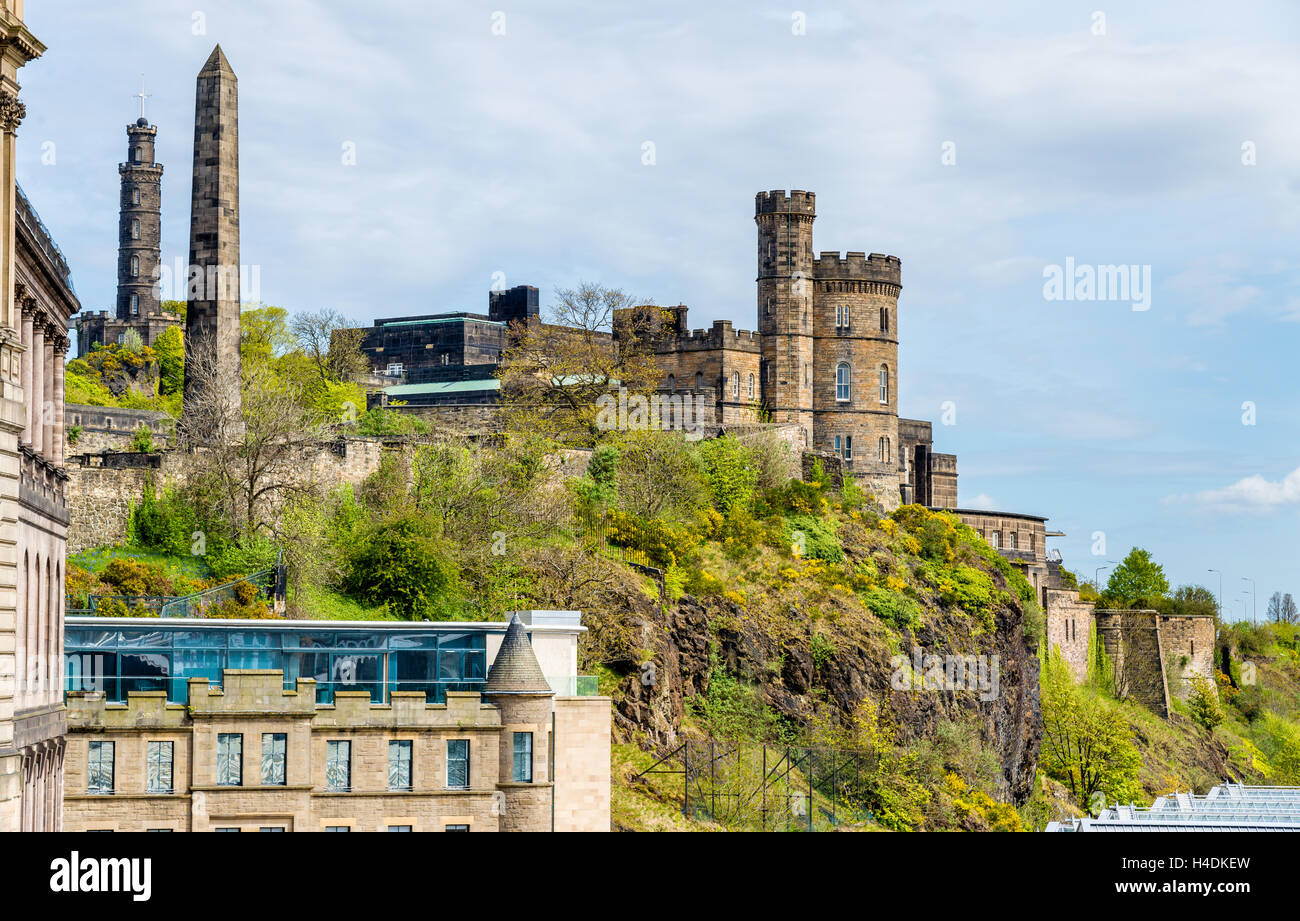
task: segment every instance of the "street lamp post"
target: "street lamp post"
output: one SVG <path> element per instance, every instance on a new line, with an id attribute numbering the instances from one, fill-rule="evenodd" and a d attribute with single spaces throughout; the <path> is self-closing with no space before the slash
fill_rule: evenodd
<path id="1" fill-rule="evenodd" d="M 1210 569 L 1206 571 L 1218 574 L 1219 578 L 1218 611 L 1220 620 L 1223 620 L 1223 609 L 1222 605 L 1223 587 L 1223 575 L 1221 571 L 1214 569 Z"/>
<path id="2" fill-rule="evenodd" d="M 1255 585 L 1255 579 L 1248 577 L 1242 577 L 1242 581 L 1247 581 L 1251 583 L 1251 603 L 1252 625 L 1256 625 L 1256 608 Z"/>
<path id="3" fill-rule="evenodd" d="M 1100 571 L 1111 568 L 1111 565 L 1114 565 L 1116 561 L 1106 561 L 1108 565 L 1098 566 L 1095 571 L 1094 586 L 1098 593 L 1100 595 L 1099 577 Z"/>

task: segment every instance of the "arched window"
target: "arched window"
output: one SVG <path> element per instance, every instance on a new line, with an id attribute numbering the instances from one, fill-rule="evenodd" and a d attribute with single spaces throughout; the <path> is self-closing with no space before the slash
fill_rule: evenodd
<path id="1" fill-rule="evenodd" d="M 137 220 L 133 220 L 132 225 L 132 239 L 138 240 L 140 237 L 140 222 Z"/>
<path id="2" fill-rule="evenodd" d="M 133 204 L 138 205 L 141 203 L 141 197 L 139 188 L 134 188 L 132 191 L 132 200 Z"/>
<path id="3" fill-rule="evenodd" d="M 142 147 L 135 147 L 134 159 L 137 164 L 143 162 L 143 151 Z"/>
<path id="4" fill-rule="evenodd" d="M 697 371 L 695 378 L 695 386 L 697 390 L 702 390 L 704 383 L 704 379 L 702 371 Z"/>
<path id="5" fill-rule="evenodd" d="M 845 442 L 844 459 L 850 462 L 853 458 L 853 447 L 852 436 L 845 436 Z"/>
<path id="6" fill-rule="evenodd" d="M 880 307 L 880 329 L 883 334 L 889 332 L 889 312 L 887 307 Z"/>
<path id="7" fill-rule="evenodd" d="M 755 385 L 756 387 L 755 375 L 751 372 L 748 376 L 748 397 L 752 400 L 755 396 Z"/>
<path id="8" fill-rule="evenodd" d="M 995 530 L 991 532 L 989 543 L 994 549 L 998 549 L 1000 545 L 1000 532 Z"/>
<path id="9" fill-rule="evenodd" d="M 676 387 L 676 380 L 675 375 L 669 373 L 667 380 L 667 389 L 670 391 L 675 391 Z"/>
<path id="10" fill-rule="evenodd" d="M 848 363 L 840 363 L 836 369 L 836 401 L 847 402 L 851 400 L 851 371 Z"/>
<path id="11" fill-rule="evenodd" d="M 740 374 L 738 371 L 734 371 L 732 377 L 732 392 L 733 398 L 738 398 L 740 389 Z"/>
<path id="12" fill-rule="evenodd" d="M 890 461 L 891 457 L 891 444 L 890 439 L 886 436 L 881 436 L 878 441 L 878 450 L 880 462 L 886 463 Z"/>
<path id="13" fill-rule="evenodd" d="M 879 372 L 879 402 L 886 405 L 889 401 L 889 373 L 886 365 L 881 365 Z"/>
<path id="14" fill-rule="evenodd" d="M 834 453 L 838 456 L 842 457 L 843 455 L 841 436 L 837 435 L 834 438 Z"/>
<path id="15" fill-rule="evenodd" d="M 769 317 L 774 313 L 775 301 L 775 296 L 768 296 L 766 303 L 766 313 Z"/>
<path id="16" fill-rule="evenodd" d="M 131 314 L 134 316 L 139 314 L 139 295 L 132 295 L 130 303 L 131 309 Z"/>
<path id="17" fill-rule="evenodd" d="M 131 275 L 134 277 L 140 275 L 140 261 L 138 256 L 133 256 L 131 259 Z"/>
<path id="18" fill-rule="evenodd" d="M 1012 550 L 1017 549 L 1017 535 L 1015 531 L 1008 532 L 1008 548 Z"/>

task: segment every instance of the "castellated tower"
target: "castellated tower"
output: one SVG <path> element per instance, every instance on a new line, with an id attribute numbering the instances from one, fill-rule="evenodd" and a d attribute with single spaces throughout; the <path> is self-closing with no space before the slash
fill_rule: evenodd
<path id="1" fill-rule="evenodd" d="M 121 188 L 116 318 L 128 321 L 160 312 L 157 284 L 161 259 L 161 178 L 164 168 L 155 162 L 155 145 L 157 129 L 143 117 L 127 127 L 128 145 L 126 162 L 120 164 Z"/>
<path id="2" fill-rule="evenodd" d="M 240 424 L 240 279 L 237 78 L 218 44 L 197 77 L 187 316 L 186 321 L 187 358 L 181 427 L 192 436 L 210 436 L 220 427 Z"/>
<path id="3" fill-rule="evenodd" d="M 897 257 L 878 254 L 824 252 L 813 262 L 814 368 L 813 379 L 814 449 L 843 457 L 849 470 L 870 482 L 869 490 L 896 503 L 900 478 L 898 400 L 898 340 L 897 307 L 901 284 L 901 262 Z"/>
<path id="4" fill-rule="evenodd" d="M 763 403 L 774 422 L 795 422 L 803 427 L 807 445 L 814 444 L 813 362 L 814 356 L 812 224 L 815 218 L 815 195 L 807 191 L 773 191 L 757 193 L 755 209 L 758 228 L 758 327 L 763 340 L 760 377 Z"/>

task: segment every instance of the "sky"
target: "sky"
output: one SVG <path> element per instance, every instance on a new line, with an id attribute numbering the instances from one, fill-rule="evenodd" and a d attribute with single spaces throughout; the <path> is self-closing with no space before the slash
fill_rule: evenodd
<path id="1" fill-rule="evenodd" d="M 1258 614 L 1274 591 L 1300 593 L 1300 404 L 1294 361 L 1300 334 L 1300 121 L 1294 114 L 1300 79 L 1300 4 L 1269 0 L 1231 7 L 1207 2 L 970 2 L 707 3 L 457 2 L 286 0 L 205 4 L 203 0 L 27 0 L 27 24 L 50 50 L 20 72 L 27 112 L 18 141 L 18 178 L 68 259 L 84 309 L 109 308 L 115 293 L 118 181 L 143 75 L 163 173 L 163 263 L 187 256 L 195 76 L 218 41 L 239 77 L 242 262 L 260 269 L 260 300 L 296 311 L 333 307 L 363 326 L 377 317 L 461 309 L 483 312 L 494 282 L 539 286 L 544 311 L 557 290 L 595 281 L 662 304 L 687 303 L 695 328 L 724 318 L 747 330 L 756 326 L 754 193 L 792 187 L 817 192 L 814 250 L 884 252 L 902 258 L 900 414 L 935 421 L 935 450 L 958 454 L 960 505 L 1046 515 L 1067 566 L 1087 579 L 1137 545 L 1150 550 L 1175 584 L 1198 583 L 1220 592 L 1229 619 Z M 1087 276 L 1124 265 L 1133 287 L 1088 287 Z"/>

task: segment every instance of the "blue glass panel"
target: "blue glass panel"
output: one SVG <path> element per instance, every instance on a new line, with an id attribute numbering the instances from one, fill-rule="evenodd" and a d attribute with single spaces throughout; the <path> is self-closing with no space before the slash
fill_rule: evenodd
<path id="1" fill-rule="evenodd" d="M 286 649 L 309 649 L 330 648 L 334 646 L 335 634 L 330 632 L 306 632 L 293 631 L 282 634 L 282 646 Z"/>
<path id="2" fill-rule="evenodd" d="M 238 649 L 232 648 L 227 651 L 227 661 L 226 668 L 233 669 L 283 669 L 282 655 L 279 649 Z"/>
<path id="3" fill-rule="evenodd" d="M 338 649 L 381 649 L 385 647 L 385 637 L 380 634 L 341 632 L 335 635 L 334 647 Z"/>
<path id="4" fill-rule="evenodd" d="M 440 648 L 471 648 L 474 644 L 475 634 L 463 633 L 451 633 L 440 636 Z"/>
<path id="5" fill-rule="evenodd" d="M 226 644 L 226 630 L 196 630 L 194 631 L 178 631 L 173 636 L 173 647 L 178 648 L 193 647 L 224 648 Z"/>
<path id="6" fill-rule="evenodd" d="M 240 630 L 228 632 L 228 647 L 233 648 L 279 648 L 280 644 L 278 633 L 267 631 Z"/>
<path id="7" fill-rule="evenodd" d="M 432 633 L 426 634 L 404 634 L 390 635 L 388 639 L 388 649 L 435 649 L 439 635 Z"/>
<path id="8" fill-rule="evenodd" d="M 335 654 L 331 657 L 331 680 L 335 691 L 343 690 L 352 691 L 368 691 L 372 699 L 380 702 L 383 698 L 382 677 L 383 679 L 382 657 L 378 655 Z"/>
<path id="9" fill-rule="evenodd" d="M 485 651 L 469 651 L 464 654 L 463 662 L 464 668 L 464 677 L 472 679 L 481 679 L 485 677 Z"/>
<path id="10" fill-rule="evenodd" d="M 122 653 L 118 658 L 121 680 L 121 693 L 124 695 L 132 691 L 145 691 L 170 690 L 170 683 L 166 680 L 170 674 L 171 662 L 170 654 L 132 654 Z"/>
<path id="11" fill-rule="evenodd" d="M 70 649 L 74 647 L 111 647 L 118 645 L 119 635 L 117 631 L 107 631 L 91 629 L 70 629 L 65 631 L 65 647 Z"/>
<path id="12" fill-rule="evenodd" d="M 458 650 L 439 650 L 439 677 L 448 680 L 459 680 L 462 676 L 460 660 L 461 654 Z"/>
<path id="13" fill-rule="evenodd" d="M 171 632 L 163 631 L 122 630 L 119 645 L 123 647 L 169 647 L 171 643 Z"/>

